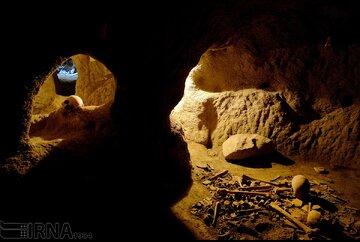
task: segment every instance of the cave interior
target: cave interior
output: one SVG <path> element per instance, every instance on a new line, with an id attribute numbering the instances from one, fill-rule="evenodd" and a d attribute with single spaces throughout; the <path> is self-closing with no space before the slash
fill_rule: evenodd
<path id="1" fill-rule="evenodd" d="M 354 1 L 332 0 L 220 1 L 202 0 L 191 3 L 182 2 L 162 3 L 156 2 L 106 4 L 99 6 L 75 4 L 70 11 L 45 5 L 41 9 L 31 4 L 31 11 L 19 10 L 16 23 L 2 16 L 4 67 L 1 98 L 5 104 L 1 121 L 3 143 L 0 147 L 0 178 L 2 186 L 0 204 L 0 236 L 6 239 L 7 223 L 45 224 L 50 223 L 70 224 L 73 233 L 65 236 L 86 236 L 97 239 L 129 238 L 134 239 L 265 239 L 275 240 L 298 239 L 360 239 L 360 233 L 360 144 L 360 102 L 359 95 L 360 63 L 359 4 Z M 306 195 L 298 195 L 292 180 L 297 175 L 304 175 L 308 183 Z M 273 201 L 297 218 L 302 226 L 281 214 Z M 231 206 L 239 205 L 243 209 L 253 209 L 252 213 L 243 216 Z M 251 194 L 256 186 L 268 186 L 266 192 L 260 191 L 254 199 Z M 42 231 L 32 232 L 32 238 L 47 237 L 45 226 Z"/>

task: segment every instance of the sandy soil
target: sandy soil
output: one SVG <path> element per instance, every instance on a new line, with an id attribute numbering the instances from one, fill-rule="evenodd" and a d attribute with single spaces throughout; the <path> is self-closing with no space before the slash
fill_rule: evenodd
<path id="1" fill-rule="evenodd" d="M 216 171 L 220 171 L 226 169 L 233 175 L 240 175 L 244 174 L 254 178 L 268 181 L 278 176 L 294 176 L 298 174 L 304 174 L 310 181 L 315 180 L 329 184 L 329 187 L 337 191 L 341 198 L 347 201 L 346 205 L 359 209 L 360 207 L 360 196 L 358 192 L 360 187 L 360 170 L 355 170 L 343 169 L 333 170 L 325 164 L 320 161 L 314 162 L 306 161 L 300 161 L 293 157 L 289 160 L 283 157 L 274 158 L 266 164 L 260 165 L 260 167 L 248 167 L 241 165 L 227 162 L 223 157 L 220 149 L 216 150 L 207 149 L 205 146 L 195 143 L 188 143 L 188 147 L 191 157 L 192 167 L 193 165 L 192 174 L 193 184 L 186 196 L 171 208 L 176 217 L 184 223 L 192 232 L 197 239 L 217 239 L 217 229 L 206 226 L 204 222 L 189 212 L 192 205 L 210 195 L 210 193 L 206 186 L 202 184 L 200 180 L 204 170 L 195 165 L 201 163 L 209 164 Z M 330 172 L 327 174 L 320 174 L 315 172 L 314 166 L 323 166 Z"/>

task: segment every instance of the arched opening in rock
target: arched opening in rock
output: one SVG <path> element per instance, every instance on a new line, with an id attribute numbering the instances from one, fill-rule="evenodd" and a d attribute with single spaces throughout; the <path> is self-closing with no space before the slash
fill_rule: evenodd
<path id="1" fill-rule="evenodd" d="M 37 93 L 33 98 L 32 112 L 29 133 L 29 141 L 32 148 L 37 150 L 40 154 L 45 155 L 54 145 L 68 151 L 74 150 L 80 152 L 88 149 L 108 136 L 111 128 L 111 124 L 110 109 L 115 98 L 116 86 L 116 81 L 112 73 L 104 64 L 88 55 L 78 54 L 65 60 L 50 73 L 40 87 Z"/>
<path id="2" fill-rule="evenodd" d="M 65 96 L 75 95 L 76 87 L 76 82 L 78 78 L 78 73 L 75 65 L 72 59 L 73 58 L 69 58 L 63 64 L 56 68 L 56 70 L 53 74 L 53 77 L 55 85 L 55 90 L 56 94 L 60 95 Z"/>

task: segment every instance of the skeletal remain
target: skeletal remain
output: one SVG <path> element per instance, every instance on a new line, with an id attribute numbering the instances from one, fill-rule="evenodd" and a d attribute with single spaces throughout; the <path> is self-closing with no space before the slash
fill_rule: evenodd
<path id="1" fill-rule="evenodd" d="M 307 216 L 307 220 L 306 223 L 311 226 L 311 225 L 315 225 L 319 222 L 321 218 L 321 214 L 320 212 L 315 210 L 311 210 L 308 214 Z"/>
<path id="2" fill-rule="evenodd" d="M 254 181 L 258 181 L 272 185 L 277 186 L 279 186 L 279 184 L 273 182 L 267 181 L 262 180 L 253 178 L 246 175 L 242 175 L 242 181 L 249 181 L 247 180 Z"/>
<path id="3" fill-rule="evenodd" d="M 270 196 L 270 194 L 265 192 L 256 192 L 246 191 L 236 190 L 222 189 L 217 190 L 221 193 L 221 192 L 224 193 L 238 194 L 243 195 L 250 195 L 255 196 L 257 195 Z"/>
<path id="4" fill-rule="evenodd" d="M 62 104 L 62 106 L 65 110 L 70 111 L 71 111 L 82 108 L 84 105 L 83 101 L 80 97 L 75 95 L 70 95 L 72 96 L 67 97 Z"/>
<path id="5" fill-rule="evenodd" d="M 225 171 L 222 171 L 209 178 L 211 180 L 215 179 L 224 175 L 228 173 L 228 170 L 223 170 Z"/>
<path id="6" fill-rule="evenodd" d="M 343 202 L 347 202 L 347 201 L 343 199 L 336 195 L 329 193 L 329 195 Z"/>
<path id="7" fill-rule="evenodd" d="M 273 186 L 267 185 L 265 186 L 258 186 L 242 187 L 238 189 L 243 190 L 245 191 L 248 190 L 270 190 L 274 187 Z"/>
<path id="8" fill-rule="evenodd" d="M 216 223 L 216 222 L 218 215 L 220 207 L 220 203 L 218 200 L 215 204 L 214 213 L 213 220 L 211 224 L 212 225 L 214 226 Z"/>
<path id="9" fill-rule="evenodd" d="M 271 181 L 269 182 L 273 182 L 282 177 L 279 175 L 274 178 L 269 180 Z"/>
<path id="10" fill-rule="evenodd" d="M 283 192 L 287 192 L 293 190 L 291 188 L 281 187 L 275 187 L 274 190 L 275 193 L 278 194 L 282 193 Z"/>
<path id="11" fill-rule="evenodd" d="M 297 198 L 301 199 L 305 197 L 308 193 L 310 189 L 310 183 L 308 179 L 305 176 L 301 175 L 297 175 L 293 177 L 292 182 L 293 195 Z"/>
<path id="12" fill-rule="evenodd" d="M 307 233 L 317 232 L 318 230 L 317 228 L 313 229 L 304 224 L 293 216 L 278 206 L 275 202 L 271 202 L 270 205 L 273 208 L 277 211 L 279 212 L 292 222 L 296 224 L 298 227 L 302 229 Z"/>
<path id="13" fill-rule="evenodd" d="M 264 210 L 266 208 L 251 208 L 249 209 L 237 210 L 237 213 L 240 214 L 240 213 L 255 212 L 260 210 Z"/>

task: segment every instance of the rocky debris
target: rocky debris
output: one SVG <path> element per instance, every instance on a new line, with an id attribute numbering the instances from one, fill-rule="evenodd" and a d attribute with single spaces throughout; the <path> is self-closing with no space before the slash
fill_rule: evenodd
<path id="1" fill-rule="evenodd" d="M 292 204 L 296 207 L 301 207 L 303 203 L 303 201 L 297 198 L 296 198 L 292 200 Z"/>
<path id="2" fill-rule="evenodd" d="M 278 177 L 272 181 L 265 181 L 245 175 L 233 175 L 226 170 L 220 171 L 207 171 L 202 169 L 202 175 L 200 179 L 212 194 L 193 204 L 190 210 L 193 215 L 202 220 L 209 228 L 217 231 L 219 240 L 233 240 L 248 239 L 263 240 L 267 239 L 276 240 L 294 239 L 305 240 L 342 238 L 347 239 L 360 239 L 359 226 L 360 210 L 346 206 L 346 201 L 338 196 L 335 191 L 323 182 L 308 180 L 309 184 L 308 196 L 301 199 L 294 197 L 292 186 L 293 177 Z M 329 198 L 334 198 L 330 202 Z"/>
<path id="3" fill-rule="evenodd" d="M 272 142 L 269 138 L 256 134 L 238 134 L 230 136 L 222 145 L 223 154 L 226 160 L 240 160 L 253 157 L 261 156 L 270 153 L 274 150 L 274 146 Z"/>
<path id="4" fill-rule="evenodd" d="M 320 166 L 318 167 L 314 167 L 315 172 L 321 174 L 326 174 L 330 172 L 324 168 L 326 167 L 324 167 Z"/>

